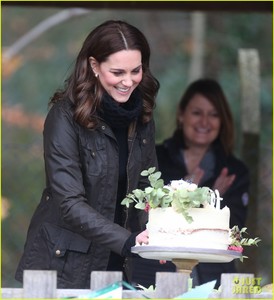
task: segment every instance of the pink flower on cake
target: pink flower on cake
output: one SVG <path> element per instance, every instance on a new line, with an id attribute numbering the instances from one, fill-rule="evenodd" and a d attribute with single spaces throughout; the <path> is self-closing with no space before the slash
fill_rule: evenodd
<path id="1" fill-rule="evenodd" d="M 145 206 L 145 209 L 144 209 L 147 213 L 150 209 L 150 206 L 148 202 L 147 202 Z"/>
<path id="2" fill-rule="evenodd" d="M 241 252 L 242 254 L 243 250 L 243 247 L 239 246 L 235 246 L 231 245 L 228 247 L 228 250 L 233 250 L 234 251 Z"/>

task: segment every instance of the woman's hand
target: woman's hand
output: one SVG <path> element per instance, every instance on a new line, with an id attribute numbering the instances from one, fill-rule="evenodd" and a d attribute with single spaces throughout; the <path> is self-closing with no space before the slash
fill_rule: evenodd
<path id="1" fill-rule="evenodd" d="M 145 230 L 138 235 L 137 234 L 136 241 L 136 245 L 148 244 L 149 239 L 148 235 L 148 231 L 147 229 Z M 166 262 L 166 260 L 160 260 L 160 262 L 159 260 L 160 264 L 165 264 Z"/>
<path id="2" fill-rule="evenodd" d="M 166 262 L 166 260 L 160 260 L 160 262 L 159 260 L 160 264 L 165 264 Z"/>
<path id="3" fill-rule="evenodd" d="M 204 173 L 205 171 L 199 167 L 196 167 L 192 173 L 188 175 L 185 176 L 184 180 L 187 181 L 188 181 L 197 185 L 199 185 L 200 180 L 201 180 L 204 175 Z"/>
<path id="4" fill-rule="evenodd" d="M 217 189 L 219 192 L 221 197 L 225 193 L 235 180 L 236 176 L 235 174 L 228 175 L 228 168 L 223 168 L 220 174 L 216 180 L 213 187 L 213 190 Z"/>
<path id="5" fill-rule="evenodd" d="M 148 244 L 149 240 L 148 235 L 148 231 L 147 229 L 145 230 L 138 235 L 136 237 L 136 245 Z"/>

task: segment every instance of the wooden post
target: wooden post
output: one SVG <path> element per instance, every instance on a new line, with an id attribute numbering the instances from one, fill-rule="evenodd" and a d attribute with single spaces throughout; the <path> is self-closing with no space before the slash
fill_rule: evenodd
<path id="1" fill-rule="evenodd" d="M 255 49 L 239 49 L 239 67 L 240 71 L 241 93 L 241 121 L 242 129 L 243 133 L 248 133 L 259 134 L 260 130 L 260 76 L 259 72 L 260 66 L 258 51 Z"/>
<path id="2" fill-rule="evenodd" d="M 192 43 L 193 47 L 191 53 L 190 65 L 189 70 L 189 82 L 191 82 L 203 76 L 204 72 L 204 47 L 205 43 L 206 21 L 206 14 L 202 12 L 193 12 L 191 15 L 191 29 Z"/>
<path id="3" fill-rule="evenodd" d="M 92 271 L 91 274 L 91 282 L 90 289 L 94 291 L 95 290 L 101 289 L 118 281 L 122 281 L 122 272 L 111 271 L 105 272 L 107 271 Z"/>
<path id="4" fill-rule="evenodd" d="M 173 298 L 187 292 L 188 288 L 188 280 L 189 276 L 188 274 L 175 272 L 176 273 L 164 272 L 157 272 L 156 275 L 156 283 L 155 294 L 155 298 Z"/>
<path id="5" fill-rule="evenodd" d="M 249 168 L 250 174 L 250 186 L 247 221 L 246 226 L 251 237 L 255 237 L 259 236 L 258 231 L 258 207 L 259 193 L 258 189 L 259 185 L 260 144 L 259 134 L 260 132 L 260 105 L 259 58 L 257 50 L 253 49 L 239 49 L 239 64 L 241 88 L 241 111 L 242 143 L 242 158 L 243 160 Z M 256 274 L 258 271 L 258 247 L 245 247 L 244 255 L 248 256 L 248 259 L 244 260 L 243 264 L 238 263 L 239 272 L 248 272 Z"/>
<path id="6" fill-rule="evenodd" d="M 221 291 L 220 298 L 227 298 L 231 299 L 240 298 L 251 298 L 251 294 L 250 291 L 253 291 L 249 288 L 253 286 L 253 281 L 254 275 L 252 274 L 230 273 L 228 274 L 222 274 L 221 277 Z"/>
<path id="7" fill-rule="evenodd" d="M 23 297 L 26 298 L 56 298 L 57 292 L 56 287 L 57 289 L 57 271 L 52 270 L 48 271 L 42 270 L 25 270 L 23 274 Z"/>

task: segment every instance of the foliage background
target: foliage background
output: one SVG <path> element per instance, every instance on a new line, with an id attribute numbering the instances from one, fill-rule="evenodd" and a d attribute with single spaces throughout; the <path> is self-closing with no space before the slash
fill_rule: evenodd
<path id="1" fill-rule="evenodd" d="M 191 34 L 191 11 L 134 10 L 98 9 L 91 9 L 89 13 L 83 16 L 73 18 L 50 29 L 23 49 L 7 66 L 3 64 L 2 77 L 2 287 L 17 287 L 21 285 L 13 279 L 17 264 L 22 252 L 29 222 L 32 214 L 39 201 L 44 182 L 42 139 L 43 122 L 48 109 L 47 104 L 54 91 L 61 86 L 68 75 L 83 41 L 91 29 L 107 19 L 123 19 L 133 24 L 143 31 L 149 40 L 152 52 L 151 69 L 160 82 L 161 88 L 158 97 L 155 117 L 157 132 L 157 143 L 172 135 L 175 124 L 176 105 L 190 80 L 189 75 L 190 62 L 193 49 L 193 38 Z M 260 183 L 263 192 L 258 213 L 258 234 L 263 240 L 260 250 L 256 275 L 263 277 L 263 283 L 272 282 L 272 211 L 272 14 L 268 13 L 215 11 L 203 13 L 206 20 L 204 54 L 204 75 L 217 79 L 223 87 L 232 109 L 235 119 L 235 127 L 238 134 L 235 151 L 238 156 L 244 159 L 245 154 L 241 152 L 240 104 L 240 86 L 238 62 L 238 49 L 243 48 L 254 48 L 258 50 L 261 61 L 260 71 L 261 75 L 261 117 L 262 121 L 260 135 L 260 173 L 262 177 Z M 2 5 L 2 52 L 41 21 L 62 10 L 54 7 L 27 7 Z M 249 263 L 253 263 L 254 258 L 250 257 Z"/>

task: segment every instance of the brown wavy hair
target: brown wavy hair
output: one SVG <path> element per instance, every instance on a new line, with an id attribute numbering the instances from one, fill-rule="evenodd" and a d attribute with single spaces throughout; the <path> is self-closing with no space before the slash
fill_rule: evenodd
<path id="1" fill-rule="evenodd" d="M 81 49 L 77 57 L 74 69 L 70 77 L 66 80 L 66 84 L 63 90 L 57 91 L 50 100 L 50 105 L 62 99 L 67 98 L 74 104 L 74 117 L 77 122 L 83 126 L 89 128 L 93 128 L 97 125 L 98 121 L 96 113 L 99 109 L 104 90 L 100 82 L 95 76 L 89 62 L 89 57 L 94 57 L 98 63 L 105 62 L 110 55 L 122 50 L 137 50 L 141 51 L 143 76 L 141 81 L 137 87 L 141 94 L 143 101 L 142 120 L 144 124 L 152 118 L 152 113 L 155 106 L 156 96 L 160 86 L 158 80 L 152 75 L 149 67 L 150 53 L 150 48 L 146 38 L 140 30 L 133 26 L 123 21 L 110 20 L 103 23 L 90 32 L 85 40 Z"/>
<path id="2" fill-rule="evenodd" d="M 219 141 L 221 144 L 226 154 L 231 154 L 233 150 L 234 144 L 234 130 L 233 119 L 231 111 L 225 95 L 219 83 L 213 79 L 206 78 L 202 78 L 195 81 L 188 86 L 181 99 L 178 108 L 178 112 L 183 112 L 195 94 L 200 94 L 207 98 L 216 109 L 220 118 L 221 126 L 219 134 L 215 142 Z M 177 121 L 177 129 L 176 127 L 177 136 L 182 136 L 182 132 L 181 126 L 178 119 L 179 114 L 178 113 L 176 123 Z M 186 147 L 185 143 L 184 145 L 185 149 Z M 181 132 L 181 134 L 178 133 Z"/>

